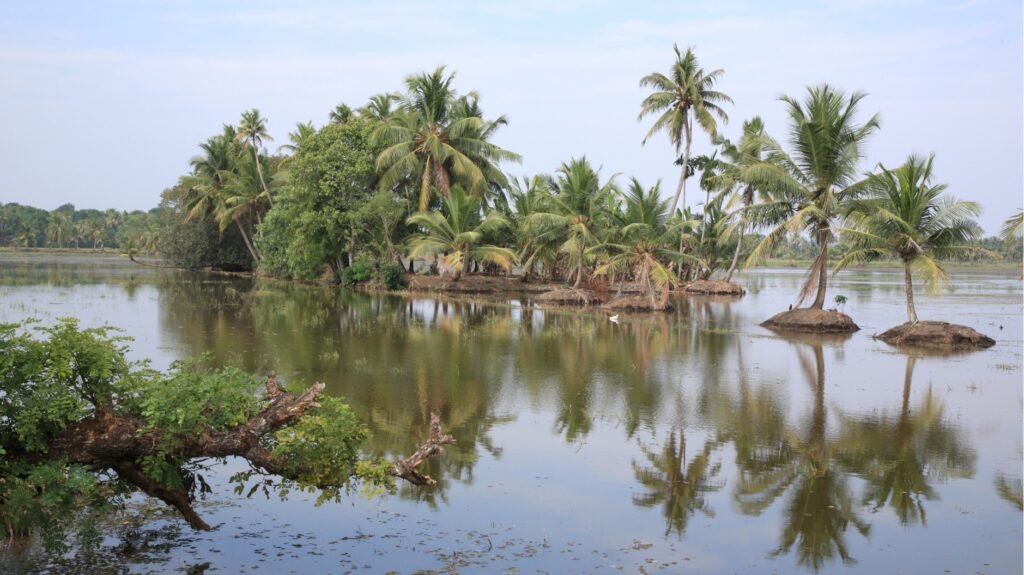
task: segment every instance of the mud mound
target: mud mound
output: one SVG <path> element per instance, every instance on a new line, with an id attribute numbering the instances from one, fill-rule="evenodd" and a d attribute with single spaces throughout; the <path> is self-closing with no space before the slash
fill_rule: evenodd
<path id="1" fill-rule="evenodd" d="M 850 333 L 860 329 L 848 315 L 836 311 L 800 308 L 779 313 L 759 325 L 770 329 L 782 331 L 793 331 L 813 333 Z"/>
<path id="2" fill-rule="evenodd" d="M 722 280 L 697 280 L 686 285 L 683 291 L 687 293 L 696 294 L 721 295 L 732 295 L 741 296 L 745 294 L 745 289 L 740 285 L 734 282 Z"/>
<path id="3" fill-rule="evenodd" d="M 894 327 L 875 337 L 891 345 L 931 347 L 958 350 L 984 349 L 995 345 L 995 340 L 980 333 L 970 327 L 938 321 L 920 321 L 915 323 L 907 323 Z"/>
<path id="4" fill-rule="evenodd" d="M 569 305 L 591 305 L 601 303 L 602 299 L 599 295 L 594 292 L 584 289 L 562 288 L 549 291 L 536 297 L 536 301 L 543 303 Z"/>

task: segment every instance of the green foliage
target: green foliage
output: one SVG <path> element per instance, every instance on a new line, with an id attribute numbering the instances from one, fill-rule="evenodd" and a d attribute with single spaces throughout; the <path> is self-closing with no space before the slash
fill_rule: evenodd
<path id="1" fill-rule="evenodd" d="M 381 266 L 379 271 L 381 283 L 386 289 L 393 290 L 398 290 L 407 287 L 408 281 L 405 271 L 400 263 L 392 262 Z"/>
<path id="2" fill-rule="evenodd" d="M 288 163 L 288 183 L 275 198 L 275 205 L 265 219 L 256 243 L 263 255 L 262 271 L 282 278 L 316 279 L 322 276 L 326 266 L 340 275 L 350 251 L 364 240 L 365 222 L 360 210 L 376 194 L 376 176 L 373 165 L 375 150 L 368 142 L 373 123 L 352 116 L 347 122 L 329 124 L 313 134 L 307 134 Z"/>
<path id="3" fill-rule="evenodd" d="M 320 501 L 336 495 L 339 486 L 344 486 L 352 475 L 356 473 L 360 447 L 367 437 L 365 428 L 360 424 L 351 408 L 336 398 L 326 397 L 319 401 L 320 407 L 308 412 L 295 424 L 273 434 L 273 456 L 285 462 L 289 469 L 289 475 L 303 488 L 323 488 Z"/>
<path id="4" fill-rule="evenodd" d="M 225 431 L 246 421 L 262 407 L 256 396 L 263 383 L 252 375 L 232 367 L 215 369 L 190 361 L 179 361 L 172 365 L 169 377 L 150 379 L 140 390 L 140 412 L 146 423 L 146 430 L 160 430 L 160 452 L 170 452 L 179 446 L 182 439 L 193 436 L 197 430 Z"/>
<path id="5" fill-rule="evenodd" d="M 190 187 L 186 181 L 181 181 L 174 187 L 163 191 L 159 215 L 160 235 L 159 242 L 162 255 L 175 265 L 188 268 L 210 267 L 232 271 L 251 270 L 253 262 L 244 241 L 236 227 L 229 227 L 222 232 L 216 222 L 207 219 L 195 218 L 186 222 L 188 212 L 186 202 Z"/>
<path id="6" fill-rule="evenodd" d="M 75 319 L 66 318 L 49 327 L 0 325 L 0 454 L 0 524 L 8 537 L 27 535 L 38 530 L 55 543 L 62 541 L 65 530 L 75 527 L 73 518 L 88 522 L 91 514 L 104 511 L 136 487 L 135 480 L 118 476 L 121 464 L 133 466 L 149 481 L 190 496 L 211 491 L 201 475 L 204 457 L 223 457 L 223 452 L 203 452 L 203 438 L 236 432 L 267 408 L 259 378 L 232 367 L 214 368 L 200 360 L 176 362 L 165 375 L 126 359 L 125 339 L 109 328 L 81 329 Z M 263 486 L 321 491 L 321 501 L 337 497 L 354 474 L 365 473 L 366 484 L 389 486 L 382 464 L 358 460 L 367 433 L 350 408 L 337 399 L 320 396 L 318 406 L 258 438 L 259 445 L 270 452 L 269 469 L 259 471 Z M 145 451 L 118 452 L 115 446 L 97 456 L 87 444 L 76 445 L 78 429 L 104 429 L 115 422 L 136 437 L 145 437 Z M 243 480 L 256 472 L 235 477 Z"/>
<path id="7" fill-rule="evenodd" d="M 365 259 L 356 259 L 351 265 L 343 270 L 340 276 L 341 284 L 348 286 L 355 285 L 369 280 L 374 277 L 374 269 L 372 263 Z"/>

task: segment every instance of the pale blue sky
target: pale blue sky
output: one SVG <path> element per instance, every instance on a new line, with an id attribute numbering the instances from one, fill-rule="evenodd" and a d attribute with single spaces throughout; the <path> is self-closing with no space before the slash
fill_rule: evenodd
<path id="1" fill-rule="evenodd" d="M 487 115 L 506 114 L 511 122 L 495 140 L 524 157 L 523 165 L 507 167 L 515 175 L 549 172 L 573 156 L 586 154 L 608 174 L 619 172 L 650 184 L 661 177 L 670 189 L 677 173 L 665 138 L 640 146 L 646 127 L 635 120 L 644 93 L 637 80 L 651 71 L 666 71 L 672 59 L 671 45 L 695 46 L 704 67 L 726 69 L 720 88 L 735 99 L 724 133 L 734 137 L 743 119 L 759 113 L 777 138 L 785 138 L 785 120 L 779 94 L 802 95 L 805 86 L 824 81 L 848 91 L 867 91 L 862 110 L 881 113 L 882 129 L 869 145 L 864 171 L 880 161 L 895 166 L 911 152 L 936 152 L 936 173 L 955 195 L 983 203 L 982 224 L 990 234 L 1024 202 L 1024 69 L 1021 1 L 826 0 L 813 2 L 697 1 L 637 2 L 527 1 L 379 2 L 265 2 L 243 1 L 6 2 L 0 9 L 0 152 L 0 202 L 19 202 L 50 209 L 68 200 L 80 207 L 146 209 L 156 205 L 160 192 L 185 172 L 198 143 L 254 106 L 268 117 L 276 146 L 300 120 L 324 124 L 331 107 L 343 101 L 357 108 L 373 93 L 400 89 L 404 76 L 443 64 L 458 72 L 456 88 L 479 91 Z M 706 137 L 696 139 L 694 153 L 710 150 Z"/>

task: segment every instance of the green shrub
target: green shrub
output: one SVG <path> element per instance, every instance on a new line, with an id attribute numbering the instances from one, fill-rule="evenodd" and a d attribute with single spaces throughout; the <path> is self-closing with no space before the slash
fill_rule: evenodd
<path id="1" fill-rule="evenodd" d="M 400 263 L 392 262 L 381 266 L 379 276 L 384 287 L 390 290 L 396 290 L 405 288 L 408 284 L 404 268 Z"/>
<path id="2" fill-rule="evenodd" d="M 366 259 L 358 258 L 348 267 L 342 271 L 340 279 L 343 285 L 353 285 L 364 282 L 373 278 L 374 274 L 374 269 L 372 263 Z"/>

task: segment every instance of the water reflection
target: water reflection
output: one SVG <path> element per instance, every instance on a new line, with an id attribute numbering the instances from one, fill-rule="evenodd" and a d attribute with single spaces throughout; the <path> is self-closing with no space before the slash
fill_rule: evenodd
<path id="1" fill-rule="evenodd" d="M 632 496 L 633 504 L 642 507 L 660 507 L 666 523 L 665 535 L 675 532 L 680 538 L 686 530 L 689 518 L 698 511 L 710 518 L 716 517 L 705 494 L 720 490 L 725 484 L 724 480 L 716 479 L 722 469 L 721 461 L 712 461 L 713 442 L 706 440 L 700 450 L 688 461 L 685 432 L 673 430 L 660 450 L 641 445 L 641 450 L 650 466 L 644 466 L 633 460 L 632 465 L 636 479 L 645 489 L 645 493 Z"/>
<path id="2" fill-rule="evenodd" d="M 623 530 L 647 527 L 666 536 L 691 539 L 703 533 L 687 529 L 694 517 L 706 518 L 711 526 L 757 525 L 751 538 L 754 555 L 784 557 L 813 572 L 872 553 L 869 536 L 891 524 L 923 533 L 934 514 L 947 481 L 985 476 L 985 492 L 1010 514 L 1022 508 L 1020 476 L 983 467 L 965 432 L 946 415 L 963 409 L 963 400 L 947 409 L 948 394 L 933 393 L 926 365 L 946 359 L 877 352 L 868 348 L 869 337 L 771 336 L 754 325 L 764 314 L 745 299 L 684 297 L 669 314 L 624 314 L 617 325 L 600 312 L 533 308 L 530 299 L 496 302 L 397 297 L 238 277 L 149 272 L 90 278 L 88 270 L 52 269 L 2 277 L 4 287 L 42 281 L 65 286 L 97 280 L 117 290 L 111 300 L 130 299 L 150 287 L 158 305 L 160 339 L 177 356 L 207 353 L 218 363 L 234 363 L 255 373 L 274 369 L 294 385 L 323 380 L 329 393 L 349 401 L 371 431 L 367 455 L 388 458 L 404 455 L 424 439 L 431 411 L 441 414 L 443 425 L 457 440 L 441 457 L 427 461 L 424 471 L 440 482 L 435 490 L 400 487 L 399 496 L 418 508 L 454 508 L 466 494 L 500 508 L 501 500 L 480 489 L 499 478 L 529 486 L 523 500 L 564 501 L 600 483 L 602 511 L 635 521 Z M 517 454 L 536 450 L 535 470 L 509 469 Z M 548 486 L 535 475 L 556 476 L 559 464 L 572 469 L 572 480 Z M 758 278 L 751 292 L 775 290 L 777 277 Z M 897 380 L 876 385 L 858 395 L 864 377 Z M 531 520 L 525 510 L 497 510 L 524 524 Z M 853 362 L 876 361 L 883 367 L 845 365 Z M 593 518 L 579 510 L 583 524 Z M 974 355 L 964 365 L 978 366 Z"/>
<path id="3" fill-rule="evenodd" d="M 974 450 L 966 446 L 960 436 L 960 430 L 948 424 L 943 414 L 944 406 L 930 388 L 915 410 L 910 407 L 911 388 L 917 356 L 907 355 L 901 405 L 897 417 L 885 413 L 872 417 L 845 417 L 838 442 L 842 447 L 841 460 L 846 467 L 868 481 L 861 501 L 875 512 L 887 506 L 891 508 L 904 526 L 919 523 L 927 525 L 925 502 L 938 498 L 932 483 L 953 478 L 969 478 L 973 476 L 976 456 Z"/>

